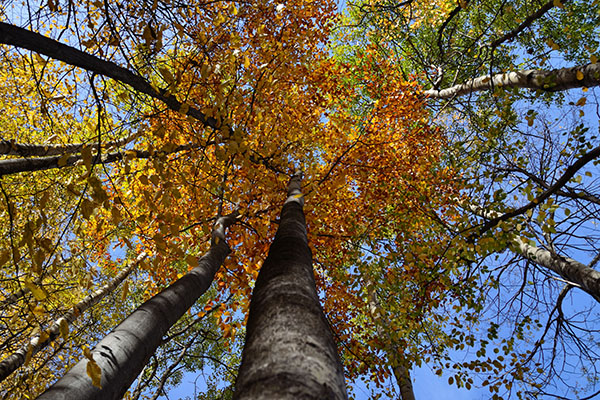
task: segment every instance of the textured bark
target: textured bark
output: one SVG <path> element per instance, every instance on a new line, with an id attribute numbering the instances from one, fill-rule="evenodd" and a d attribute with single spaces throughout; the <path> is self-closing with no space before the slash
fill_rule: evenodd
<path id="1" fill-rule="evenodd" d="M 210 249 L 199 261 L 199 265 L 167 288 L 144 303 L 131 314 L 112 332 L 97 344 L 92 352 L 93 358 L 102 370 L 101 388 L 94 387 L 86 372 L 87 359 L 81 360 L 58 381 L 37 399 L 42 400 L 60 399 L 65 400 L 93 399 L 102 400 L 120 399 L 144 367 L 161 342 L 164 335 L 169 329 L 194 303 L 209 287 L 217 271 L 230 251 L 225 240 L 214 240 L 215 236 L 222 239 L 222 230 L 213 234 L 213 242 Z M 227 227 L 237 218 L 237 212 L 218 219 L 217 226 Z"/>
<path id="2" fill-rule="evenodd" d="M 283 207 L 279 227 L 267 259 L 261 269 L 253 292 L 241 365 L 238 374 L 234 399 L 347 399 L 342 367 L 331 330 L 320 306 L 312 268 L 312 256 L 308 245 L 300 186 L 300 179 L 297 175 L 291 180 L 287 200 Z"/>
<path id="3" fill-rule="evenodd" d="M 183 104 L 164 90 L 156 89 L 144 78 L 116 64 L 99 58 L 34 32 L 9 24 L 0 22 L 0 43 L 11 45 L 33 51 L 66 63 L 116 80 L 129 86 L 139 92 L 150 96 L 162 102 L 175 111 L 180 111 Z M 219 129 L 221 124 L 213 118 L 190 106 L 186 114 L 191 116 L 208 127 Z"/>
<path id="4" fill-rule="evenodd" d="M 81 314 L 92 307 L 114 290 L 122 281 L 126 279 L 141 261 L 146 257 L 146 253 L 141 253 L 131 265 L 120 273 L 110 282 L 97 290 L 72 307 L 67 313 L 53 322 L 46 332 L 49 336 L 43 341 L 39 335 L 34 337 L 24 346 L 5 358 L 0 363 L 0 382 L 7 378 L 10 374 L 23 365 L 27 354 L 31 350 L 32 357 L 56 339 L 60 334 L 60 326 L 63 320 L 70 324 Z"/>
<path id="5" fill-rule="evenodd" d="M 21 158 L 0 160 L 0 176 L 8 175 L 23 172 L 31 172 L 44 170 L 61 168 L 74 165 L 83 159 L 80 155 L 72 155 L 60 161 L 63 156 L 40 157 L 30 158 Z M 127 157 L 129 153 L 135 158 L 140 159 L 149 158 L 156 154 L 148 151 L 136 150 L 126 150 L 107 154 L 95 162 L 101 164 L 105 164 L 117 161 Z M 169 152 L 169 154 L 192 149 L 191 145 L 181 145 Z"/>
<path id="6" fill-rule="evenodd" d="M 517 236 L 512 241 L 512 247 L 514 251 L 527 259 L 531 262 L 551 271 L 578 287 L 593 297 L 596 301 L 600 302 L 600 272 L 571 258 L 559 256 L 545 249 L 540 248 L 530 244 L 527 239 Z M 477 215 L 491 220 L 496 219 L 503 214 L 475 206 L 462 203 L 462 206 Z"/>
<path id="7" fill-rule="evenodd" d="M 5 155 L 13 155 L 27 157 L 35 156 L 40 157 L 78 153 L 86 146 L 92 149 L 98 149 L 98 143 L 88 143 L 90 144 L 79 143 L 59 145 L 53 144 L 34 144 L 18 143 L 8 140 L 0 140 L 0 154 Z M 103 143 L 102 147 L 106 148 L 123 146 L 136 138 L 139 134 L 135 133 L 125 138 L 120 140 Z"/>
<path id="8" fill-rule="evenodd" d="M 596 301 L 600 302 L 600 272 L 581 263 L 573 259 L 556 255 L 547 250 L 529 244 L 525 239 L 518 237 L 514 241 L 516 251 L 532 262 L 540 266 L 547 268 L 581 289 L 593 297 Z"/>
<path id="9" fill-rule="evenodd" d="M 568 68 L 556 69 L 548 71 L 540 70 L 529 70 L 496 74 L 492 76 L 488 75 L 482 76 L 468 81 L 464 83 L 440 90 L 430 89 L 423 93 L 431 98 L 446 99 L 470 94 L 475 92 L 492 89 L 496 87 L 513 88 L 523 88 L 553 92 L 582 87 L 592 87 L 600 85 L 600 63 L 596 63 Z"/>

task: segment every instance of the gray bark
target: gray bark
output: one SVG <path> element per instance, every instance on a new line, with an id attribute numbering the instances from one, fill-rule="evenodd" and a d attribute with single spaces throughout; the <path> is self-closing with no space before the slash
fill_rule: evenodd
<path id="1" fill-rule="evenodd" d="M 594 63 L 576 67 L 556 69 L 548 71 L 540 70 L 531 70 L 511 72 L 496 74 L 492 76 L 488 75 L 482 76 L 468 81 L 464 83 L 440 90 L 431 89 L 424 91 L 424 94 L 432 98 L 441 99 L 447 99 L 470 94 L 480 91 L 489 90 L 497 87 L 512 88 L 522 88 L 547 91 L 552 92 L 582 87 L 592 87 L 600 85 L 600 63 Z M 578 72 L 579 72 L 582 79 L 578 79 Z"/>
<path id="2" fill-rule="evenodd" d="M 383 328 L 384 321 L 381 315 L 377 293 L 374 288 L 374 284 L 371 280 L 367 278 L 367 283 L 369 295 L 369 312 L 374 322 L 377 335 L 388 343 L 389 347 L 383 349 L 387 355 L 395 378 L 399 388 L 401 400 L 415 400 L 413 385 L 409 367 L 406 359 L 393 345 L 389 335 Z"/>
<path id="3" fill-rule="evenodd" d="M 88 143 L 90 144 L 79 143 L 59 145 L 55 144 L 35 144 L 17 143 L 10 140 L 0 140 L 0 154 L 5 155 L 12 155 L 26 157 L 34 156 L 39 157 L 61 155 L 81 152 L 84 147 L 87 146 L 95 150 L 99 148 L 98 143 Z M 136 133 L 122 139 L 101 144 L 103 148 L 119 147 L 124 145 L 135 139 L 139 135 Z"/>
<path id="4" fill-rule="evenodd" d="M 529 244 L 527 240 L 518 236 L 514 241 L 515 251 L 537 265 L 547 268 L 563 278 L 575 286 L 583 290 L 591 296 L 600 303 L 600 272 L 581 263 L 573 259 L 556 255 L 547 250 Z"/>
<path id="5" fill-rule="evenodd" d="M 308 246 L 302 196 L 300 192 L 300 179 L 297 174 L 291 181 L 288 191 L 288 198 L 283 207 L 278 231 L 269 251 L 269 255 L 261 269 L 252 295 L 244 349 L 233 399 L 347 399 L 343 371 L 331 330 L 320 306 L 313 273 L 311 252 Z"/>
<path id="6" fill-rule="evenodd" d="M 512 250 L 521 255 L 531 262 L 553 272 L 570 283 L 586 292 L 600 303 L 600 272 L 588 266 L 568 257 L 563 257 L 553 253 L 548 250 L 531 245 L 527 239 L 517 236 L 512 241 Z M 495 211 L 488 210 L 481 207 L 466 204 L 461 202 L 463 207 L 480 216 L 492 220 L 497 219 L 501 214 Z"/>
<path id="7" fill-rule="evenodd" d="M 170 286 L 144 303 L 131 314 L 114 330 L 96 345 L 92 352 L 93 359 L 102 370 L 101 388 L 93 386 L 91 380 L 87 375 L 86 370 L 88 360 L 84 359 L 79 362 L 58 381 L 39 397 L 38 400 L 53 400 L 57 399 L 70 400 L 90 399 L 107 400 L 120 399 L 144 367 L 161 342 L 163 337 L 169 329 L 194 303 L 209 287 L 217 271 L 231 250 L 224 240 L 222 227 L 230 226 L 237 217 L 237 212 L 218 219 L 210 250 L 200 260 L 197 266 Z"/>
<path id="8" fill-rule="evenodd" d="M 82 160 L 81 155 L 73 155 L 65 158 L 61 164 L 59 162 L 63 156 L 38 157 L 30 158 L 20 158 L 0 160 L 0 176 L 9 175 L 24 172 L 31 172 L 52 169 L 62 168 L 75 165 Z M 126 151 L 120 151 L 107 154 L 100 159 L 94 154 L 92 163 L 103 164 L 111 163 L 122 159 L 126 157 L 128 153 L 138 159 L 151 158 L 155 153 L 143 150 L 130 150 Z M 192 149 L 191 145 L 181 145 L 169 152 L 169 154 Z"/>

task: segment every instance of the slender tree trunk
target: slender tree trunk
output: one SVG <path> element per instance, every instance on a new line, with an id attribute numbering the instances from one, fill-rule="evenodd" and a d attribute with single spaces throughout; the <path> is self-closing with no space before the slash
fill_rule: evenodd
<path id="1" fill-rule="evenodd" d="M 234 399 L 347 399 L 342 367 L 331 330 L 320 306 L 313 273 L 311 252 L 308 246 L 302 196 L 300 189 L 300 175 L 295 175 L 290 182 L 287 199 L 282 210 L 279 227 L 267 259 L 261 269 L 253 292 L 242 359 L 236 383 Z"/>
<path id="2" fill-rule="evenodd" d="M 496 87 L 515 88 L 523 88 L 553 92 L 558 91 L 581 87 L 592 87 L 600 85 L 600 63 L 594 63 L 576 67 L 556 69 L 548 71 L 542 70 L 531 70 L 502 73 L 482 76 L 468 81 L 464 83 L 440 90 L 431 89 L 424 92 L 424 94 L 432 98 L 441 99 L 446 99 L 471 94 L 475 92 L 492 89 Z"/>
<path id="3" fill-rule="evenodd" d="M 17 143 L 10 140 L 0 140 L 0 154 L 5 155 L 12 155 L 26 157 L 37 156 L 41 157 L 77 153 L 81 152 L 82 149 L 87 146 L 92 149 L 97 150 L 99 146 L 98 143 L 88 143 L 90 144 L 78 143 L 61 145 L 51 144 L 37 144 Z M 119 140 L 103 143 L 102 144 L 102 148 L 121 147 L 135 139 L 139 133 L 135 133 L 125 138 Z"/>
<path id="4" fill-rule="evenodd" d="M 575 286 L 580 288 L 591 296 L 600 303 L 600 271 L 591 268 L 571 258 L 558 256 L 547 250 L 529 244 L 527 240 L 518 236 L 513 241 L 515 251 L 520 254 L 533 263 L 550 270 L 557 274 Z"/>
<path id="5" fill-rule="evenodd" d="M 84 359 L 79 362 L 58 381 L 37 399 L 42 400 L 71 400 L 90 399 L 105 400 L 120 399 L 144 367 L 161 342 L 163 336 L 169 329 L 194 303 L 209 287 L 217 271 L 231 250 L 224 239 L 224 229 L 233 223 L 237 217 L 237 212 L 218 219 L 213 232 L 213 241 L 210 249 L 199 261 L 199 265 L 167 288 L 140 306 L 121 323 L 117 328 L 98 343 L 92 352 L 93 358 L 102 371 L 101 388 L 95 387 L 86 372 L 88 360 Z"/>
<path id="6" fill-rule="evenodd" d="M 29 172 L 61 168 L 74 165 L 78 162 L 82 160 L 82 156 L 77 154 L 66 157 L 60 156 L 6 159 L 0 160 L 0 176 L 8 175 L 23 172 Z M 129 154 L 138 159 L 145 159 L 150 158 L 155 154 L 145 150 L 128 150 L 109 153 L 98 160 L 97 155 L 93 155 L 96 163 L 105 164 L 114 162 L 123 159 Z M 192 145 L 179 145 L 167 153 L 171 154 L 192 149 Z"/>
<path id="7" fill-rule="evenodd" d="M 385 350 L 400 391 L 400 398 L 403 400 L 415 400 L 415 398 L 410 371 L 405 358 L 393 345 L 388 333 L 382 328 L 385 323 L 382 319 L 377 295 L 373 281 L 367 280 L 367 287 L 369 287 L 369 312 L 374 322 L 377 335 L 382 338 L 391 346 Z"/>
<path id="8" fill-rule="evenodd" d="M 24 364 L 28 353 L 30 357 L 34 355 L 51 343 L 60 335 L 61 325 L 67 324 L 67 327 L 81 314 L 92 307 L 114 290 L 122 281 L 126 279 L 139 263 L 146 257 L 146 252 L 140 254 L 134 262 L 120 273 L 113 280 L 82 300 L 71 308 L 67 313 L 52 323 L 52 324 L 46 331 L 47 336 L 43 338 L 39 335 L 35 336 L 25 345 L 4 359 L 0 363 L 0 382 L 7 378 L 13 372 Z"/>
<path id="9" fill-rule="evenodd" d="M 512 240 L 511 247 L 513 251 L 521 255 L 531 262 L 537 265 L 553 272 L 587 293 L 600 303 L 600 271 L 594 269 L 571 258 L 559 256 L 545 249 L 529 244 L 528 240 L 522 237 L 518 236 Z M 491 220 L 496 219 L 501 215 L 500 213 L 472 205 L 462 204 L 462 206 L 477 215 Z"/>

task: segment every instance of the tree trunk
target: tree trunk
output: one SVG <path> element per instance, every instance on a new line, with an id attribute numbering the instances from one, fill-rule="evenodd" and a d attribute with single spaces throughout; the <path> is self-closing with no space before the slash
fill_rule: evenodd
<path id="1" fill-rule="evenodd" d="M 550 270 L 562 277 L 570 283 L 584 291 L 594 298 L 596 301 L 600 302 L 600 272 L 581 263 L 573 259 L 556 255 L 547 250 L 529 244 L 527 240 L 518 236 L 513 241 L 515 251 L 523 256 L 531 262 Z"/>
<path id="2" fill-rule="evenodd" d="M 234 399 L 347 399 L 343 370 L 331 330 L 320 306 L 312 268 L 312 257 L 307 238 L 302 195 L 300 191 L 300 175 L 295 175 L 290 182 L 287 199 L 282 210 L 279 227 L 268 256 L 260 271 L 253 292 L 242 359 L 236 383 Z"/>
<path id="3" fill-rule="evenodd" d="M 65 323 L 70 324 L 81 314 L 92 307 L 114 290 L 122 281 L 126 279 L 139 263 L 146 257 L 146 253 L 142 252 L 131 265 L 116 276 L 113 280 L 82 300 L 71 308 L 67 313 L 57 320 L 46 330 L 47 336 L 42 340 L 40 334 L 34 337 L 25 345 L 4 359 L 0 363 L 0 382 L 7 378 L 10 374 L 23 365 L 29 352 L 33 356 L 52 342 L 60 335 L 61 325 Z"/>
<path id="4" fill-rule="evenodd" d="M 527 239 L 517 236 L 512 241 L 512 250 L 521 255 L 531 262 L 555 273 L 569 282 L 587 293 L 600 303 L 600 272 L 571 258 L 559 256 L 545 249 L 539 248 L 530 244 Z M 463 207 L 477 215 L 491 220 L 496 219 L 502 214 L 497 212 L 461 202 Z"/>
<path id="5" fill-rule="evenodd" d="M 144 367 L 161 342 L 163 336 L 169 329 L 194 303 L 209 287 L 217 271 L 231 250 L 224 239 L 224 228 L 230 225 L 237 217 L 237 212 L 218 219 L 213 232 L 213 241 L 210 249 L 199 261 L 199 265 L 167 288 L 140 306 L 121 323 L 117 328 L 98 343 L 92 353 L 93 358 L 102 371 L 101 380 L 101 388 L 95 387 L 86 372 L 88 360 L 84 359 L 79 362 L 58 381 L 41 395 L 37 400 L 52 400 L 57 399 L 68 400 L 93 399 L 102 400 L 121 399 L 126 391 Z"/>
<path id="6" fill-rule="evenodd" d="M 24 172 L 29 172 L 61 168 L 74 165 L 82 160 L 82 156 L 77 154 L 66 157 L 66 155 L 62 156 L 37 157 L 31 158 L 22 158 L 6 159 L 0 160 L 0 176 L 9 175 Z M 138 159 L 148 159 L 160 151 L 153 153 L 146 150 L 128 150 L 109 153 L 98 159 L 97 154 L 93 155 L 92 161 L 99 164 L 106 164 L 121 160 L 130 155 Z M 167 153 L 172 154 L 192 149 L 192 145 L 179 145 Z"/>
<path id="7" fill-rule="evenodd" d="M 424 94 L 432 98 L 441 99 L 446 99 L 471 94 L 475 92 L 492 89 L 496 87 L 515 88 L 523 88 L 553 92 L 558 91 L 581 87 L 592 87 L 600 85 L 600 63 L 596 63 L 568 68 L 564 68 L 547 71 L 541 70 L 531 70 L 511 72 L 496 74 L 492 76 L 488 75 L 482 76 L 468 81 L 464 83 L 440 90 L 431 89 L 424 92 Z"/>
<path id="8" fill-rule="evenodd" d="M 387 356 L 400 392 L 400 399 L 405 400 L 415 400 L 415 397 L 410 372 L 405 357 L 394 347 L 389 335 L 383 328 L 384 321 L 381 315 L 377 293 L 375 289 L 375 284 L 367 277 L 367 284 L 369 296 L 369 312 L 374 322 L 377 335 L 388 343 L 389 347 L 384 350 Z"/>

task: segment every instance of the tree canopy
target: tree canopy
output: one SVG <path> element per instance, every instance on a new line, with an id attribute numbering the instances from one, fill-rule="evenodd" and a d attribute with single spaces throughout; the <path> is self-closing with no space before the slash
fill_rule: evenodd
<path id="1" fill-rule="evenodd" d="M 600 82 L 598 58 L 600 2 L 555 0 L 512 4 L 496 0 L 350 1 L 341 6 L 330 0 L 294 0 L 286 2 L 74 1 L 50 1 L 0 4 L 0 130 L 0 214 L 2 218 L 0 248 L 1 397 L 9 399 L 36 398 L 81 360 L 86 380 L 96 388 L 109 376 L 94 347 L 121 323 L 177 287 L 221 247 L 224 260 L 214 264 L 202 290 L 194 288 L 193 306 L 171 327 L 159 334 L 126 398 L 156 398 L 179 384 L 185 373 L 208 373 L 204 392 L 189 392 L 190 398 L 232 397 L 254 288 L 264 262 L 270 272 L 276 262 L 267 260 L 271 245 L 289 207 L 280 216 L 288 182 L 302 172 L 301 196 L 317 292 L 349 385 L 365 379 L 375 396 L 414 399 L 411 371 L 425 365 L 460 388 L 486 387 L 494 398 L 588 397 L 597 392 L 598 344 L 597 317 L 600 294 L 597 167 L 600 157 L 596 87 Z"/>

